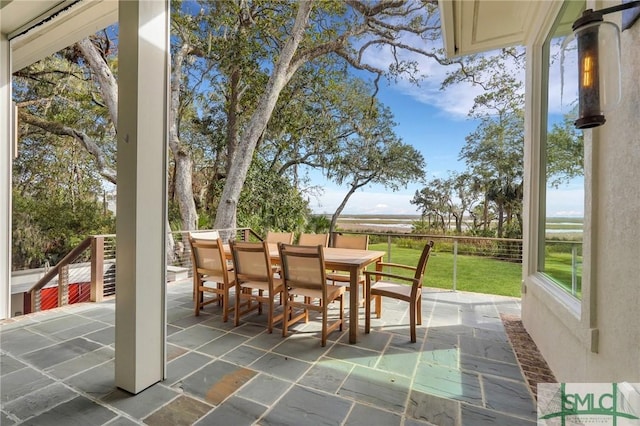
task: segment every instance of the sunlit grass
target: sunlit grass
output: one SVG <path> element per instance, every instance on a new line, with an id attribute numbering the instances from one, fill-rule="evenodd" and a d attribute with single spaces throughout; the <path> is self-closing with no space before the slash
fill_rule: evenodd
<path id="1" fill-rule="evenodd" d="M 545 256 L 545 273 L 551 277 L 556 282 L 570 293 L 572 289 L 572 280 L 573 268 L 572 263 L 573 261 L 571 253 L 548 252 Z M 576 265 L 576 277 L 577 297 L 581 298 L 581 287 L 582 271 L 581 266 L 582 258 L 580 255 L 577 259 L 580 265 Z"/>
<path id="2" fill-rule="evenodd" d="M 478 256 L 458 255 L 456 267 L 456 290 L 520 297 L 521 291 L 522 270 L 520 263 L 504 261 Z M 425 286 L 447 289 L 453 289 L 453 273 L 454 259 L 452 253 L 438 252 L 437 245 L 430 258 L 424 280 Z M 399 247 L 393 244 L 391 250 L 391 262 L 412 265 L 416 265 L 422 250 Z M 387 243 L 370 244 L 369 249 L 387 251 Z M 408 271 L 403 275 L 410 275 Z M 390 260 L 385 256 L 385 261 Z"/>

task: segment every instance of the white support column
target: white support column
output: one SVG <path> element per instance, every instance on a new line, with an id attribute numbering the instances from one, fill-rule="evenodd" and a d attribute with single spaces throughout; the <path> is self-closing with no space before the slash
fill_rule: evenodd
<path id="1" fill-rule="evenodd" d="M 165 255 L 166 225 L 167 103 L 169 64 L 169 1 L 146 0 L 142 1 L 119 0 L 119 65 L 118 152 L 116 289 L 115 383 L 118 387 L 135 394 L 163 379 L 165 360 Z"/>
<path id="2" fill-rule="evenodd" d="M 0 319 L 11 317 L 11 293 L 10 289 L 11 273 L 11 214 L 12 208 L 11 195 L 12 175 L 13 141 L 12 121 L 13 115 L 11 81 L 11 50 L 7 35 L 0 32 Z"/>

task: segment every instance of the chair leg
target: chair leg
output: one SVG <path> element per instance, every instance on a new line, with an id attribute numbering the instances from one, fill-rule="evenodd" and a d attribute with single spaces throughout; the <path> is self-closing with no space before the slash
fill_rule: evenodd
<path id="1" fill-rule="evenodd" d="M 284 297 L 281 296 L 281 299 L 284 299 L 284 308 L 282 326 L 282 335 L 283 337 L 287 337 L 288 327 L 292 312 L 291 311 L 291 307 L 289 303 L 288 303 L 290 299 L 286 293 L 286 289 L 284 294 L 283 292 Z"/>
<path id="2" fill-rule="evenodd" d="M 378 319 L 381 318 L 382 306 L 382 297 L 379 295 L 377 295 L 375 300 L 376 306 L 376 314 Z"/>
<path id="3" fill-rule="evenodd" d="M 273 301 L 274 300 L 270 300 L 268 304 L 268 333 L 272 335 L 273 327 L 274 307 Z"/>
<path id="4" fill-rule="evenodd" d="M 421 294 L 418 294 L 416 302 L 417 316 L 417 323 L 418 325 L 422 325 L 422 309 L 421 298 Z"/>
<path id="5" fill-rule="evenodd" d="M 229 293 L 228 289 L 225 289 L 222 295 L 223 313 L 223 322 L 227 322 L 228 321 L 229 303 Z"/>
<path id="6" fill-rule="evenodd" d="M 340 313 L 340 317 L 339 315 L 340 321 L 339 330 L 341 331 L 343 330 L 344 318 L 344 312 L 343 308 L 344 300 L 344 295 L 342 295 L 341 294 L 339 303 Z"/>
<path id="7" fill-rule="evenodd" d="M 368 289 L 365 285 L 365 333 L 370 333 L 370 326 L 371 306 L 371 298 L 369 293 L 371 289 Z"/>
<path id="8" fill-rule="evenodd" d="M 410 334 L 411 342 L 414 343 L 416 342 L 416 304 L 414 303 L 410 303 Z"/>
<path id="9" fill-rule="evenodd" d="M 195 316 L 199 316 L 200 306 L 200 293 L 199 289 L 196 289 L 195 298 L 194 311 L 195 309 Z"/>
<path id="10" fill-rule="evenodd" d="M 321 346 L 324 347 L 326 346 L 327 334 L 327 332 L 328 308 L 326 303 L 322 310 L 322 321 L 321 342 Z"/>
<path id="11" fill-rule="evenodd" d="M 239 326 L 240 305 L 240 301 L 242 292 L 242 290 L 239 285 L 236 285 L 236 294 L 234 306 L 234 325 L 235 327 Z"/>

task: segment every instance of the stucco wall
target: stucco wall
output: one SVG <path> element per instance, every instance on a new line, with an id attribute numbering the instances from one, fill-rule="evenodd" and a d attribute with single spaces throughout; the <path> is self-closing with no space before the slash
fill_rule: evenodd
<path id="1" fill-rule="evenodd" d="M 593 135 L 591 150 L 586 159 L 586 187 L 587 195 L 585 240 L 584 277 L 583 290 L 588 286 L 586 297 L 578 311 L 573 311 L 555 300 L 536 276 L 525 277 L 525 293 L 523 297 L 523 321 L 558 379 L 564 382 L 604 382 L 619 381 L 640 382 L 640 23 L 621 34 L 623 96 L 619 106 L 606 114 L 607 123 L 597 130 L 586 132 L 587 145 Z"/>
<path id="2" fill-rule="evenodd" d="M 589 357 L 586 375 L 593 369 L 595 377 L 608 380 L 640 382 L 640 124 L 640 23 L 636 23 L 631 29 L 624 31 L 621 35 L 622 69 L 622 98 L 619 107 L 607 114 L 607 122 L 600 132 L 600 143 L 594 147 L 594 155 L 598 156 L 599 169 L 596 173 L 598 185 L 594 199 L 597 213 L 597 226 L 594 230 L 598 245 L 595 251 L 598 261 L 595 273 L 597 300 L 597 324 L 600 330 L 599 355 Z"/>

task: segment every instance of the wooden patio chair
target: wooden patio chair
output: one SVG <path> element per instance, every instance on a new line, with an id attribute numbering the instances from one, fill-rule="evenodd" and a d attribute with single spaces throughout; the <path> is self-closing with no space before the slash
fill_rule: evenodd
<path id="1" fill-rule="evenodd" d="M 364 250 L 368 250 L 369 239 L 369 235 L 349 235 L 335 234 L 334 236 L 333 247 L 338 248 L 342 248 Z M 348 292 L 350 289 L 350 276 L 346 273 L 341 273 L 334 271 L 332 271 L 327 274 L 327 279 L 334 285 L 345 286 Z M 360 303 L 363 302 L 365 294 L 364 289 L 365 277 L 362 273 L 358 278 L 358 283 L 362 285 L 362 298 Z"/>
<path id="2" fill-rule="evenodd" d="M 421 298 L 423 279 L 429 257 L 434 243 L 430 240 L 424 247 L 417 266 L 381 262 L 376 265 L 381 269 L 377 271 L 365 271 L 365 333 L 370 333 L 371 298 L 375 298 L 377 319 L 381 317 L 382 311 L 382 296 L 404 301 L 410 303 L 410 336 L 411 342 L 416 342 L 416 323 L 421 326 L 422 320 Z M 407 270 L 415 272 L 413 277 L 402 276 L 397 274 L 396 270 Z M 394 273 L 381 271 L 385 267 L 390 268 Z"/>
<path id="3" fill-rule="evenodd" d="M 220 235 L 218 231 L 190 231 L 189 234 L 190 237 L 193 237 L 199 240 L 216 240 L 220 238 Z"/>
<path id="4" fill-rule="evenodd" d="M 294 239 L 294 232 L 276 232 L 268 231 L 264 241 L 271 244 L 285 243 L 286 244 L 292 244 Z M 272 269 L 274 273 L 280 273 L 280 264 L 276 262 L 272 264 Z"/>
<path id="5" fill-rule="evenodd" d="M 284 283 L 284 290 L 283 294 L 285 318 L 283 322 L 283 337 L 287 336 L 289 326 L 303 319 L 308 322 L 308 310 L 322 312 L 321 347 L 326 346 L 327 335 L 337 328 L 342 330 L 344 322 L 343 298 L 345 287 L 327 285 L 326 275 L 323 251 L 323 245 L 309 246 L 289 245 L 280 243 L 278 246 L 281 260 Z M 328 305 L 335 300 L 339 300 L 339 318 L 330 324 L 328 320 Z M 294 308 L 302 309 L 302 311 L 294 315 Z"/>
<path id="6" fill-rule="evenodd" d="M 329 237 L 328 233 L 321 234 L 307 233 L 301 233 L 299 238 L 298 245 L 305 246 L 314 246 L 321 245 L 324 247 L 328 246 Z"/>
<path id="7" fill-rule="evenodd" d="M 220 238 L 214 239 L 201 239 L 197 238 L 197 234 L 189 234 L 189 241 L 191 248 L 191 255 L 193 267 L 193 274 L 195 309 L 195 315 L 198 316 L 201 310 L 207 305 L 216 302 L 222 306 L 223 314 L 223 322 L 227 322 L 229 312 L 234 309 L 230 306 L 229 291 L 235 284 L 235 276 L 233 271 L 229 267 L 225 255 L 222 241 Z M 204 295 L 208 293 L 214 293 L 215 297 L 208 298 Z"/>
<path id="8" fill-rule="evenodd" d="M 274 324 L 282 320 L 283 314 L 275 315 L 275 299 L 277 295 L 282 300 L 283 283 L 280 278 L 275 278 L 272 270 L 268 242 L 249 242 L 231 241 L 230 245 L 236 278 L 235 319 L 235 326 L 238 326 L 241 316 L 257 309 L 260 315 L 262 311 L 262 305 L 266 303 L 268 312 L 267 325 L 268 332 L 272 333 Z M 240 312 L 240 306 L 243 300 L 247 302 L 244 310 Z"/>
<path id="9" fill-rule="evenodd" d="M 275 244 L 279 243 L 292 244 L 294 237 L 294 232 L 276 232 L 268 231 L 265 240 L 268 243 Z"/>

